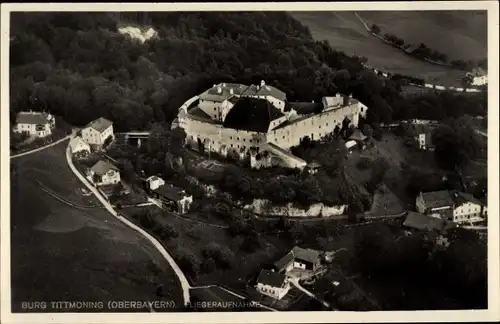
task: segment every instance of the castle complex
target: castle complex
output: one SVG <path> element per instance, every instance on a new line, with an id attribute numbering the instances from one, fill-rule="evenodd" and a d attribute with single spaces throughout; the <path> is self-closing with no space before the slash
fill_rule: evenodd
<path id="1" fill-rule="evenodd" d="M 179 126 L 185 130 L 187 143 L 201 152 L 215 152 L 223 156 L 230 156 L 240 159 L 249 159 L 251 166 L 257 168 L 278 165 L 286 167 L 302 169 L 307 163 L 291 154 L 289 149 L 305 140 L 316 141 L 341 128 L 343 120 L 347 118 L 352 126 L 357 127 L 360 116 L 365 117 L 367 110 L 366 106 L 349 96 L 324 97 L 321 103 L 295 103 L 287 101 L 286 94 L 274 87 L 267 85 L 263 81 L 258 85 L 247 86 L 242 84 L 224 83 L 216 85 L 199 95 L 190 99 L 180 108 L 178 118 Z"/>

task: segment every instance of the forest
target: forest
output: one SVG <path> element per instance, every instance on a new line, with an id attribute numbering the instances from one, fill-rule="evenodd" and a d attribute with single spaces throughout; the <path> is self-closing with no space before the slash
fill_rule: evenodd
<path id="1" fill-rule="evenodd" d="M 219 82 L 255 83 L 264 80 L 286 92 L 289 101 L 310 101 L 339 92 L 346 94 L 350 93 L 369 107 L 368 123 L 376 123 L 405 118 L 435 116 L 441 118 L 455 113 L 457 103 L 461 111 L 482 115 L 486 113 L 486 95 L 469 96 L 465 105 L 465 94 L 432 94 L 425 98 L 406 99 L 400 95 L 402 80 L 384 80 L 362 66 L 366 59 L 337 51 L 327 42 L 314 41 L 308 29 L 285 12 L 150 12 L 148 24 L 158 31 L 159 36 L 143 44 L 117 32 L 119 23 L 114 15 L 107 13 L 13 13 L 11 18 L 10 71 L 11 89 L 10 104 L 11 122 L 17 112 L 24 110 L 47 110 L 64 118 L 70 125 L 81 126 L 102 115 L 114 121 L 116 130 L 148 129 L 151 122 L 171 122 L 175 117 L 179 107 L 185 100 Z M 120 24 L 133 25 L 138 23 L 132 15 L 128 24 L 121 19 Z M 429 104 L 438 106 L 429 108 Z"/>

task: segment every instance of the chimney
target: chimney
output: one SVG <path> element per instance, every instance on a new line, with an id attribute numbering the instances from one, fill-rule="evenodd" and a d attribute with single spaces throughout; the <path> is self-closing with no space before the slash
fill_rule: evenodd
<path id="1" fill-rule="evenodd" d="M 225 87 L 226 87 L 226 83 L 223 83 L 222 86 Z"/>
<path id="2" fill-rule="evenodd" d="M 219 87 L 218 86 L 217 91 L 220 95 L 222 93 L 222 89 L 223 88 Z"/>
<path id="3" fill-rule="evenodd" d="M 260 84 L 261 87 L 265 86 L 265 82 L 263 79 Z"/>
<path id="4" fill-rule="evenodd" d="M 233 95 L 234 93 L 234 91 L 231 87 L 230 92 L 230 94 Z"/>
<path id="5" fill-rule="evenodd" d="M 348 106 L 349 104 L 349 98 L 351 97 L 344 95 L 343 98 L 343 106 Z"/>

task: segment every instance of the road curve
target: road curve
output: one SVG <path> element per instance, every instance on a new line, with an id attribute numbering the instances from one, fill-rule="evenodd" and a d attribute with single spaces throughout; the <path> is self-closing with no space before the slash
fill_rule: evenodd
<path id="1" fill-rule="evenodd" d="M 119 215 L 94 186 L 90 184 L 88 180 L 77 170 L 72 161 L 69 144 L 66 150 L 66 157 L 68 165 L 77 178 L 94 194 L 109 212 L 119 220 L 129 227 L 137 231 L 153 244 L 155 247 L 167 261 L 174 271 L 181 284 L 181 287 L 183 291 L 183 297 L 184 305 L 187 306 L 190 300 L 190 284 L 180 268 L 175 261 L 159 241 L 142 229 L 134 224 L 124 217 Z"/>
<path id="2" fill-rule="evenodd" d="M 38 152 L 39 151 L 43 150 L 58 144 L 66 140 L 70 139 L 72 135 L 67 135 L 67 136 L 62 138 L 57 141 L 46 145 L 42 147 L 25 152 L 14 155 L 11 155 L 10 158 L 12 159 L 23 156 Z"/>

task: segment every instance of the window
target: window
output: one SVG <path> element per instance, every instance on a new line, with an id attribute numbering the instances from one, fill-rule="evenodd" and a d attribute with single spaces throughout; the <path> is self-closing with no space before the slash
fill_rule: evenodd
<path id="1" fill-rule="evenodd" d="M 232 147 L 233 147 L 233 144 L 229 145 Z"/>
<path id="2" fill-rule="evenodd" d="M 238 136 L 237 138 L 238 142 L 240 139 Z"/>
<path id="3" fill-rule="evenodd" d="M 328 127 L 328 123 L 326 123 L 326 127 Z"/>
<path id="4" fill-rule="evenodd" d="M 244 142 L 246 142 L 246 139 L 243 139 Z"/>
<path id="5" fill-rule="evenodd" d="M 230 140 L 232 140 L 232 136 L 230 136 Z"/>
<path id="6" fill-rule="evenodd" d="M 250 139 L 249 142 L 252 143 L 252 139 Z"/>
<path id="7" fill-rule="evenodd" d="M 361 107 L 361 111 L 362 113 L 364 108 L 362 107 Z"/>

